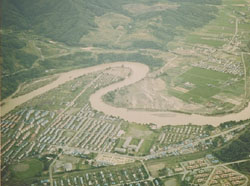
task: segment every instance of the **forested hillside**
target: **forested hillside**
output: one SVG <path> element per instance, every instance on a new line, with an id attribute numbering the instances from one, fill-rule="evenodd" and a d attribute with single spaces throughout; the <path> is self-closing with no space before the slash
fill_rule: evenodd
<path id="1" fill-rule="evenodd" d="M 120 10 L 121 2 L 123 1 L 99 0 L 94 0 L 90 1 L 86 0 L 81 1 L 81 0 L 70 1 L 66 0 L 39 0 L 41 1 L 25 0 L 21 1 L 17 0 L 3 0 L 3 27 L 17 29 L 28 30 L 30 29 L 36 33 L 46 36 L 59 41 L 65 42 L 68 44 L 76 44 L 82 36 L 88 32 L 92 29 L 96 28 L 97 26 L 94 22 L 94 16 L 100 16 L 107 12 L 112 11 Z"/>
<path id="2" fill-rule="evenodd" d="M 72 1 L 64 0 L 43 0 L 38 1 L 26 0 L 21 1 L 17 0 L 3 0 L 3 27 L 8 28 L 27 30 L 31 30 L 43 35 L 59 41 L 65 42 L 68 44 L 74 44 L 78 43 L 81 37 L 97 27 L 96 23 L 94 21 L 95 16 L 100 16 L 108 12 L 114 12 L 124 14 L 135 19 L 146 19 L 160 15 L 164 16 L 163 25 L 169 25 L 170 27 L 159 30 L 158 36 L 164 38 L 168 33 L 163 33 L 169 29 L 174 31 L 176 26 L 182 26 L 188 28 L 202 26 L 212 19 L 217 8 L 205 4 L 220 4 L 220 0 L 208 1 L 190 0 L 185 2 L 178 0 L 172 0 L 170 1 L 180 3 L 179 9 L 174 10 L 162 11 L 147 13 L 135 17 L 126 10 L 121 7 L 125 4 L 134 3 L 140 3 L 151 4 L 159 1 L 149 0 L 140 0 L 134 1 L 130 0 L 126 1 L 119 0 L 115 1 L 109 0 L 94 0 L 90 1 L 86 0 L 76 0 Z M 161 2 L 167 2 L 166 0 Z"/>

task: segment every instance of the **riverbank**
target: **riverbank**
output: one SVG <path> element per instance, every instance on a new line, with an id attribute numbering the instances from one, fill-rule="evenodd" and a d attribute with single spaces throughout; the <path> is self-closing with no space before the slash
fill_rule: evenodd
<path id="1" fill-rule="evenodd" d="M 149 111 L 129 110 L 125 108 L 118 108 L 107 104 L 103 101 L 102 97 L 109 92 L 135 83 L 145 78 L 149 70 L 148 66 L 140 63 L 130 62 L 118 62 L 114 63 L 110 63 L 81 69 L 73 70 L 69 72 L 62 73 L 57 76 L 59 76 L 57 80 L 47 85 L 29 93 L 25 95 L 15 98 L 10 98 L 0 103 L 3 104 L 1 114 L 2 116 L 12 110 L 16 107 L 37 96 L 42 94 L 67 82 L 83 75 L 103 70 L 107 68 L 120 67 L 126 67 L 131 69 L 131 73 L 129 77 L 124 80 L 110 85 L 101 89 L 100 89 L 90 96 L 89 100 L 91 105 L 94 109 L 102 112 L 108 115 L 119 117 L 130 122 L 133 122 L 145 124 L 153 123 L 160 127 L 166 125 L 176 125 L 191 124 L 204 125 L 208 124 L 212 125 L 217 126 L 221 123 L 233 120 L 237 121 L 244 120 L 250 118 L 250 104 L 241 111 L 237 113 L 231 113 L 226 115 L 206 116 L 199 115 L 195 114 L 189 114 L 173 112 L 153 112 Z"/>

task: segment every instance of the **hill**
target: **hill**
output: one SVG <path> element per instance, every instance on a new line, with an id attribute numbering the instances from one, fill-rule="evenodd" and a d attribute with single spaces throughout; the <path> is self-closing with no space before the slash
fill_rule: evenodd
<path id="1" fill-rule="evenodd" d="M 78 42 L 82 35 L 86 34 L 90 30 L 98 26 L 94 22 L 94 17 L 102 15 L 106 12 L 112 10 L 114 11 L 116 8 L 116 3 L 109 0 L 104 1 L 98 0 L 88 1 L 86 0 L 82 1 L 78 0 L 74 1 L 60 0 L 48 1 L 50 0 L 39 1 L 25 0 L 21 2 L 17 0 L 3 0 L 3 19 L 2 23 L 4 28 L 10 28 L 16 30 L 31 30 L 38 34 L 60 41 L 65 42 L 69 44 L 74 44 Z"/>
<path id="2" fill-rule="evenodd" d="M 170 25 L 170 29 L 173 29 L 178 26 L 182 26 L 188 28 L 202 26 L 214 17 L 213 15 L 216 10 L 215 8 L 207 5 L 208 4 L 220 4 L 220 0 L 209 1 L 191 0 L 185 1 L 173 0 L 169 1 L 181 4 L 177 9 L 165 11 L 164 9 L 161 11 L 147 11 L 139 15 L 135 15 L 123 8 L 124 5 L 132 3 L 141 3 L 147 5 L 152 5 L 157 1 L 151 0 L 124 1 L 120 0 L 115 1 L 109 0 L 94 0 L 90 1 L 86 0 L 76 0 L 72 1 L 62 0 L 56 0 L 52 1 L 46 0 L 40 1 L 24 0 L 21 2 L 17 0 L 3 0 L 3 17 L 2 26 L 5 28 L 11 28 L 17 30 L 31 30 L 38 34 L 69 44 L 77 44 L 82 36 L 86 34 L 90 31 L 95 29 L 99 26 L 95 22 L 95 16 L 101 16 L 109 12 L 113 12 L 123 14 L 132 18 L 136 21 L 138 19 L 148 19 L 160 15 L 164 15 L 164 25 Z M 163 27 L 161 31 L 165 31 Z M 163 32 L 161 37 L 164 37 Z M 161 1 L 166 3 L 168 1 Z"/>

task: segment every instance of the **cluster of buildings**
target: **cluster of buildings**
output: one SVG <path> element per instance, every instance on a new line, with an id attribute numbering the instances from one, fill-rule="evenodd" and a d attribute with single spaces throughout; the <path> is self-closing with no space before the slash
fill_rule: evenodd
<path id="1" fill-rule="evenodd" d="M 158 140 L 161 146 L 163 145 L 167 145 L 177 143 L 185 140 L 186 139 L 194 138 L 194 137 L 206 135 L 204 134 L 206 133 L 202 126 L 185 126 L 179 127 L 169 126 L 168 128 L 164 129 L 158 138 Z"/>
<path id="2" fill-rule="evenodd" d="M 118 155 L 111 153 L 113 154 L 97 154 L 99 155 L 95 158 L 96 164 L 97 166 L 114 165 L 125 164 L 129 163 L 133 163 L 135 160 L 132 158 L 128 156 L 122 156 Z"/>
<path id="3" fill-rule="evenodd" d="M 192 48 L 192 50 L 206 58 L 205 60 L 201 61 L 193 65 L 195 66 L 203 68 L 231 74 L 243 76 L 244 75 L 243 64 L 241 61 L 233 60 L 229 59 L 231 58 L 231 54 L 235 56 L 238 48 L 240 47 L 241 43 L 242 42 L 238 40 L 241 39 L 241 38 L 238 33 L 236 33 L 231 37 L 233 38 L 225 38 L 222 33 L 221 35 L 221 39 L 222 39 L 226 42 L 222 47 L 221 49 L 216 49 L 212 47 L 207 46 L 197 45 L 196 46 Z M 238 22 L 236 19 L 236 23 L 238 26 Z M 238 31 L 237 28 L 236 31 Z"/>
<path id="4" fill-rule="evenodd" d="M 247 180 L 247 178 L 243 175 L 223 165 L 219 165 L 218 163 L 214 164 L 212 161 L 216 159 L 213 155 L 209 154 L 207 154 L 205 158 L 189 161 L 185 162 L 181 162 L 179 166 L 174 169 L 175 174 L 185 173 L 186 172 L 185 180 L 192 184 L 193 185 L 215 185 L 213 186 L 225 185 L 229 186 L 240 185 L 246 184 Z"/>
<path id="5" fill-rule="evenodd" d="M 133 139 L 134 138 L 130 136 L 128 137 L 127 137 L 123 145 L 122 144 L 122 148 L 115 147 L 117 148 L 113 149 L 116 151 L 114 152 L 125 153 L 128 151 L 129 152 L 138 152 L 142 145 L 144 141 L 144 139 L 139 139 L 138 144 L 133 144 L 131 143 Z"/>
<path id="6" fill-rule="evenodd" d="M 39 125 L 44 126 L 48 123 L 49 123 L 49 119 L 47 119 L 47 117 L 50 113 L 50 119 L 53 119 L 55 117 L 55 113 L 53 112 L 47 111 L 35 110 L 31 109 L 26 113 L 25 120 L 26 122 L 30 124 L 35 124 Z"/>
<path id="7" fill-rule="evenodd" d="M 13 129 L 20 120 L 22 116 L 23 115 L 15 114 L 9 114 L 7 115 L 2 118 L 1 119 L 0 123 L 1 122 L 0 126 L 1 124 L 1 134 L 4 135 L 11 129 Z"/>
<path id="8" fill-rule="evenodd" d="M 209 165 L 207 161 L 204 159 L 197 159 L 199 160 L 191 161 L 183 163 L 183 167 L 184 166 L 186 170 L 191 170 L 203 168 L 208 166 Z"/>
<path id="9" fill-rule="evenodd" d="M 10 113 L 2 118 L 1 123 L 2 132 L 3 137 L 7 136 L 8 141 L 3 141 L 1 148 L 3 159 L 3 164 L 8 164 L 12 162 L 34 154 L 48 152 L 52 149 L 54 145 L 62 146 L 66 145 L 70 145 L 73 147 L 98 151 L 111 152 L 114 148 L 118 133 L 119 133 L 121 125 L 116 118 L 110 116 L 100 115 L 100 119 L 96 114 L 87 103 L 74 115 L 63 114 L 59 115 L 52 111 L 37 110 L 30 108 L 21 109 L 15 113 Z M 69 144 L 75 134 L 77 134 L 76 139 Z M 15 129 L 17 130 L 10 130 Z"/>
<path id="10" fill-rule="evenodd" d="M 122 80 L 122 78 L 118 76 L 115 76 L 111 74 L 105 73 L 102 77 L 97 80 L 99 81 L 95 83 L 93 87 L 95 89 L 97 89 L 108 85 Z"/>
<path id="11" fill-rule="evenodd" d="M 105 117 L 100 117 L 102 118 L 95 117 L 95 112 L 93 112 L 88 104 L 86 104 L 74 115 L 62 114 L 55 118 L 55 121 L 45 130 L 41 134 L 37 140 L 38 144 L 44 144 L 62 146 L 64 145 L 87 150 L 102 151 L 110 152 L 114 147 L 118 132 L 120 131 L 120 124 L 113 124 L 117 119 L 109 116 Z M 71 139 L 75 136 L 73 140 Z"/>
<path id="12" fill-rule="evenodd" d="M 205 158 L 184 162 L 180 162 L 180 165 L 179 165 L 172 169 L 168 168 L 168 172 L 170 172 L 169 176 L 180 174 L 185 174 L 185 180 L 189 182 L 192 185 L 207 185 L 212 186 L 212 185 L 216 186 L 225 185 L 230 186 L 239 185 L 243 185 L 247 183 L 247 178 L 243 175 L 242 174 L 231 169 L 223 165 L 219 165 L 211 163 L 211 160 L 215 158 L 211 155 L 211 154 L 207 154 Z"/>
<path id="13" fill-rule="evenodd" d="M 40 136 L 41 137 L 37 138 L 37 142 L 40 144 L 66 144 L 70 139 L 70 137 L 64 135 L 65 131 L 61 129 L 58 129 L 49 127 L 49 128 L 44 131 Z"/>
<path id="14" fill-rule="evenodd" d="M 226 167 L 218 167 L 214 172 L 210 180 L 209 181 L 209 185 L 219 185 L 223 184 L 227 186 L 231 186 L 242 185 L 246 183 L 247 179 L 246 177 L 239 173 L 233 170 Z"/>
<path id="15" fill-rule="evenodd" d="M 89 119 L 82 125 L 83 127 L 81 131 L 77 136 L 75 142 L 76 140 L 76 142 L 75 146 L 81 148 L 92 150 L 99 151 L 111 152 L 115 145 L 115 140 L 117 139 L 117 135 L 120 130 L 120 124 L 112 124 L 112 122 L 108 122 L 104 120 L 90 119 Z"/>
<path id="16" fill-rule="evenodd" d="M 200 61 L 197 63 L 193 64 L 194 67 L 198 67 L 210 70 L 212 70 L 220 72 L 227 73 L 235 75 L 243 76 L 244 75 L 243 64 L 242 65 L 241 61 L 236 62 L 231 60 L 224 60 L 211 58 L 209 61 Z"/>
<path id="17" fill-rule="evenodd" d="M 211 172 L 211 169 L 206 169 L 202 170 L 203 173 L 198 172 L 198 173 L 194 175 L 194 181 L 192 182 L 199 184 L 204 184 L 207 180 L 208 179 Z"/>
<path id="18" fill-rule="evenodd" d="M 8 164 L 16 160 L 20 160 L 25 157 L 27 157 L 35 147 L 40 154 L 45 148 L 45 144 L 37 144 L 34 138 L 39 132 L 41 127 L 44 128 L 46 124 L 54 118 L 55 114 L 54 112 L 45 111 L 37 110 L 27 108 L 25 109 L 21 109 L 15 113 L 10 113 L 3 117 L 1 121 L 1 125 L 4 129 L 2 134 L 4 138 L 7 134 L 8 139 L 1 147 L 3 159 L 3 163 Z M 48 122 L 40 122 L 42 119 L 48 121 Z M 17 130 L 10 130 L 15 129 Z"/>
<path id="19" fill-rule="evenodd" d="M 92 170 L 79 173 L 69 174 L 65 176 L 61 177 L 55 177 L 53 181 L 53 185 L 58 186 L 70 185 L 95 186 L 104 186 L 120 184 L 120 185 L 127 184 L 131 182 L 137 185 L 137 186 L 146 185 L 151 186 L 153 182 L 149 181 L 144 181 L 149 176 L 142 165 L 132 165 L 128 167 L 123 166 L 115 168 L 105 169 Z M 45 179 L 47 180 L 42 180 L 38 183 L 34 183 L 33 186 L 38 185 L 41 183 L 44 183 L 49 184 L 49 180 Z M 71 168 L 71 166 L 68 167 Z"/>

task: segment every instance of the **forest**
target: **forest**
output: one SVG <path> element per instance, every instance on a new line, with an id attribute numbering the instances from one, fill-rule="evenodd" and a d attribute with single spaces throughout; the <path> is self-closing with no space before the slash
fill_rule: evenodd
<path id="1" fill-rule="evenodd" d="M 217 150 L 214 152 L 215 156 L 216 156 L 223 161 L 228 162 L 240 160 L 246 158 L 248 158 L 250 153 L 250 132 L 249 127 L 248 127 L 243 134 L 242 134 L 236 139 L 231 142 L 226 144 L 221 148 L 218 150 Z"/>

